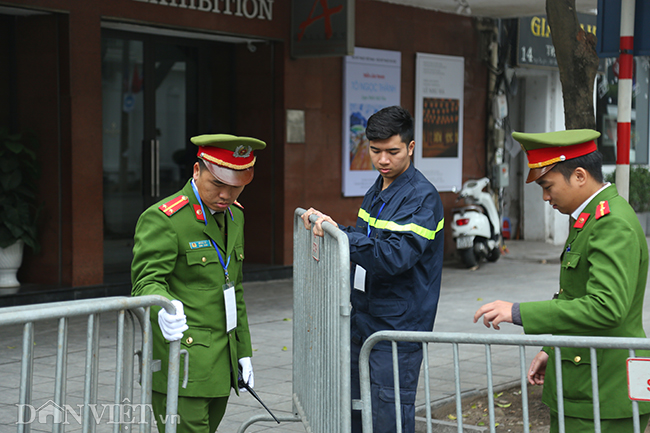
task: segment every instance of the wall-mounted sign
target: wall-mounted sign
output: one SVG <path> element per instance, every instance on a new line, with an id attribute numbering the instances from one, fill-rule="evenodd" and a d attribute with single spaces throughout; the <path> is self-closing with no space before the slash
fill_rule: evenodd
<path id="1" fill-rule="evenodd" d="M 362 48 L 356 47 L 354 56 L 346 56 L 344 64 L 344 71 L 343 120 L 342 191 L 344 196 L 363 196 L 379 175 L 371 163 L 369 143 L 365 135 L 368 117 L 383 108 L 400 104 L 401 86 L 401 53 L 397 51 L 392 51 Z"/>
<path id="2" fill-rule="evenodd" d="M 519 18 L 518 25 L 518 40 L 516 58 L 516 62 L 518 66 L 524 66 L 548 68 L 558 68 L 555 50 L 551 37 L 550 28 L 545 14 L 535 16 Z M 586 14 L 578 13 L 578 19 L 582 27 L 585 31 L 596 35 L 596 16 Z"/>
<path id="3" fill-rule="evenodd" d="M 295 58 L 310 57 L 341 56 L 353 54 L 355 35 L 354 28 L 355 4 L 354 0 L 292 0 L 291 13 L 291 56 Z"/>
<path id="4" fill-rule="evenodd" d="M 229 15 L 251 19 L 272 20 L 272 7 L 275 0 L 133 0 L 135 1 L 172 7 Z"/>
<path id="5" fill-rule="evenodd" d="M 461 189 L 462 180 L 464 81 L 464 57 L 417 53 L 416 58 L 415 143 L 414 159 L 415 165 L 439 191 L 453 191 Z"/>

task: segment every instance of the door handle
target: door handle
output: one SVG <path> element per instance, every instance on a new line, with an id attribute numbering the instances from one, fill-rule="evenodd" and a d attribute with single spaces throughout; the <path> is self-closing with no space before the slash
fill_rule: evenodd
<path id="1" fill-rule="evenodd" d="M 151 183 L 151 197 L 158 197 L 160 194 L 160 143 L 158 139 L 153 139 L 150 141 L 151 163 L 151 175 L 150 179 Z"/>
<path id="2" fill-rule="evenodd" d="M 151 139 L 150 142 L 150 164 L 151 172 L 150 177 L 151 187 L 150 191 L 151 197 L 156 197 L 156 174 L 155 176 L 156 170 L 156 151 L 155 140 Z"/>
<path id="3" fill-rule="evenodd" d="M 155 142 L 156 152 L 155 150 L 156 156 L 156 165 L 155 176 L 156 192 L 156 196 L 159 197 L 160 195 L 160 142 L 156 138 Z"/>

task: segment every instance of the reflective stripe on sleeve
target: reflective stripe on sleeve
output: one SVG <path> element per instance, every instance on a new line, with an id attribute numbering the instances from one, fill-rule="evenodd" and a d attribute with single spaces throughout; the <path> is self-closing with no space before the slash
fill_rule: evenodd
<path id="1" fill-rule="evenodd" d="M 428 240 L 434 240 L 436 233 L 443 229 L 444 223 L 444 218 L 439 222 L 435 230 L 431 230 L 413 223 L 402 225 L 386 220 L 379 220 L 375 218 L 371 218 L 368 212 L 361 208 L 359 208 L 358 217 L 367 222 L 369 226 L 374 228 L 397 232 L 412 232 Z"/>

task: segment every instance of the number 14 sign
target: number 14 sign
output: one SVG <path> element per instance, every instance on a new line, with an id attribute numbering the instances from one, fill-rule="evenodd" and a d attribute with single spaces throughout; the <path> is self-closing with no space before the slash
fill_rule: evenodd
<path id="1" fill-rule="evenodd" d="M 629 398 L 633 400 L 650 401 L 650 358 L 627 358 L 627 364 L 628 386 Z"/>

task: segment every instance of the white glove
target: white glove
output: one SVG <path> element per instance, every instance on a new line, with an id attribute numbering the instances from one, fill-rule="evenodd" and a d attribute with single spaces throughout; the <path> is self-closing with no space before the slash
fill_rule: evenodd
<path id="1" fill-rule="evenodd" d="M 239 364 L 241 367 L 241 377 L 246 384 L 251 388 L 255 387 L 254 386 L 254 377 L 252 365 L 250 357 L 239 358 Z M 239 392 L 247 392 L 246 388 L 239 388 Z"/>
<path id="2" fill-rule="evenodd" d="M 177 300 L 171 300 L 172 304 L 176 307 L 176 314 L 172 315 L 170 314 L 163 308 L 159 311 L 158 318 L 158 323 L 163 335 L 169 342 L 179 340 L 183 337 L 183 332 L 188 329 L 188 325 L 186 323 L 186 317 L 183 311 L 183 304 Z"/>

